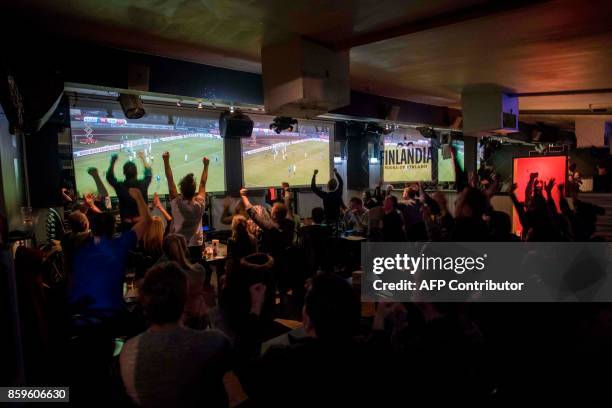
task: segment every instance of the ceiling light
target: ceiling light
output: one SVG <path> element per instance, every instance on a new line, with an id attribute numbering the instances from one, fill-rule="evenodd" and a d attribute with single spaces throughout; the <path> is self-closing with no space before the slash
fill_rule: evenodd
<path id="1" fill-rule="evenodd" d="M 179 100 L 176 102 L 176 106 L 179 107 L 181 107 L 181 102 L 183 101 Z"/>
<path id="2" fill-rule="evenodd" d="M 203 104 L 200 100 L 200 102 L 198 102 L 197 108 L 199 109 L 203 109 Z"/>

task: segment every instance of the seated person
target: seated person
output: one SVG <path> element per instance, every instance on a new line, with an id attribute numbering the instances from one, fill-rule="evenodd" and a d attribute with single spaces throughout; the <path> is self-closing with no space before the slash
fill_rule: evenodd
<path id="1" fill-rule="evenodd" d="M 303 320 L 306 337 L 289 346 L 273 346 L 262 356 L 239 366 L 236 371 L 246 392 L 257 406 L 275 407 L 281 406 L 363 406 L 359 402 L 363 395 L 359 390 L 367 389 L 370 378 L 365 372 L 362 349 L 354 340 L 360 321 L 360 303 L 352 288 L 345 280 L 330 274 L 323 274 L 315 277 L 305 299 L 305 305 L 303 309 Z M 257 341 L 247 340 L 248 335 L 255 336 L 257 332 L 257 306 L 263 302 L 257 298 L 263 298 L 265 289 L 260 286 L 251 288 L 252 301 L 251 318 L 254 327 L 245 333 L 237 351 L 240 356 L 247 355 L 246 350 L 259 354 L 260 346 Z"/>
<path id="2" fill-rule="evenodd" d="M 357 234 L 363 236 L 367 236 L 367 231 L 369 222 L 368 219 L 368 210 L 364 208 L 363 203 L 361 199 L 357 197 L 352 197 L 349 202 L 350 210 L 345 214 L 344 218 L 347 228 L 353 230 Z"/>
<path id="3" fill-rule="evenodd" d="M 187 298 L 187 279 L 182 269 L 174 262 L 167 262 L 156 265 L 146 273 L 141 292 L 141 298 L 146 316 L 151 324 L 148 330 L 129 340 L 124 346 L 120 356 L 121 376 L 127 392 L 133 402 L 143 407 L 226 407 L 228 402 L 223 383 L 223 377 L 230 364 L 230 345 L 228 339 L 221 332 L 212 330 L 197 331 L 181 326 L 181 319 Z"/>
<path id="4" fill-rule="evenodd" d="M 162 254 L 162 246 L 164 238 L 164 232 L 165 228 L 162 219 L 158 216 L 153 216 L 149 228 L 145 232 L 143 238 L 139 243 L 137 248 L 130 253 L 130 266 L 134 268 L 136 272 L 136 279 L 140 279 L 144 277 L 145 272 L 158 261 Z"/>
<path id="5" fill-rule="evenodd" d="M 188 257 L 188 250 L 185 238 L 181 235 L 175 234 L 171 234 L 166 236 L 163 242 L 163 254 L 159 261 L 174 261 L 181 267 L 187 277 L 188 288 L 184 322 L 188 326 L 195 329 L 204 328 L 207 324 L 207 308 L 205 303 L 204 288 L 207 272 L 205 268 L 202 264 L 190 261 Z"/>
<path id="6" fill-rule="evenodd" d="M 71 213 L 68 217 L 68 224 L 70 228 L 70 232 L 62 237 L 61 241 L 61 245 L 64 256 L 64 270 L 69 286 L 73 276 L 74 262 L 74 257 L 76 252 L 83 244 L 87 242 L 91 236 L 90 225 L 87 216 L 78 210 Z"/>

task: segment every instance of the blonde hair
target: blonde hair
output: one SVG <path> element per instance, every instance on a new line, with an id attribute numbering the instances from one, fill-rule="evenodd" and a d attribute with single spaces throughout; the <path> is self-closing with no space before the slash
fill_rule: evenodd
<path id="1" fill-rule="evenodd" d="M 143 236 L 143 246 L 146 252 L 158 252 L 162 250 L 162 246 L 164 238 L 164 225 L 163 221 L 160 216 L 153 216 L 151 223 L 149 227 L 145 232 Z"/>
<path id="2" fill-rule="evenodd" d="M 193 268 L 193 264 L 189 260 L 187 256 L 187 247 L 185 238 L 181 235 L 175 234 L 170 234 L 163 240 L 163 252 L 165 253 L 169 260 L 177 262 L 183 269 L 189 270 Z"/>

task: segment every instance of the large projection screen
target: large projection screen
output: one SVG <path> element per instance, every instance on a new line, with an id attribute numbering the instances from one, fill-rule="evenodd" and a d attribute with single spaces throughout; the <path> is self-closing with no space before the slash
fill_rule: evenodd
<path id="1" fill-rule="evenodd" d="M 126 119 L 117 104 L 109 104 L 107 110 L 99 106 L 91 108 L 74 106 L 70 111 L 74 168 L 77 190 L 79 194 L 98 192 L 94 180 L 88 173 L 88 169 L 96 167 L 109 194 L 115 196 L 115 190 L 106 182 L 106 175 L 112 153 L 119 156 L 114 170 L 116 178 L 120 181 L 124 179 L 122 167 L 128 160 L 137 164 L 139 179 L 144 175 L 144 168 L 136 153 L 143 151 L 152 168 L 153 178 L 148 191 L 150 195 L 156 192 L 162 195 L 168 193 L 167 182 L 164 171 L 162 155 L 165 151 L 169 152 L 175 183 L 189 173 L 193 173 L 198 181 L 203 170 L 202 157 L 207 156 L 211 161 L 207 186 L 207 190 L 213 192 L 225 190 L 224 156 L 223 141 L 219 136 L 218 125 L 218 115 L 211 113 L 195 113 L 183 114 L 179 111 L 172 113 L 162 109 L 158 112 L 147 107 L 147 113 L 143 118 L 136 120 Z"/>

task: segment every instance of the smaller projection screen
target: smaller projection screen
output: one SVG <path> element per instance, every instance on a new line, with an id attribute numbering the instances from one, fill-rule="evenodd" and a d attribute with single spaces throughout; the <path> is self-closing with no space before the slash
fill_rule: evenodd
<path id="1" fill-rule="evenodd" d="M 287 181 L 291 186 L 309 186 L 315 169 L 318 170 L 317 184 L 327 183 L 330 177 L 330 140 L 333 130 L 333 124 L 326 122 L 299 120 L 298 124 L 292 131 L 286 130 L 279 134 L 269 128 L 273 117 L 250 115 L 254 122 L 254 129 L 251 137 L 242 139 L 243 174 L 246 187 L 256 188 L 276 187 Z"/>
<path id="2" fill-rule="evenodd" d="M 567 170 L 567 157 L 563 155 L 561 156 L 545 156 L 513 158 L 513 182 L 517 184 L 517 188 L 515 192 L 517 199 L 521 202 L 525 202 L 525 190 L 530 178 L 530 174 L 537 173 L 536 183 L 547 183 L 550 179 L 554 178 L 557 185 L 566 182 Z M 520 234 L 523 230 L 515 210 L 513 216 L 513 231 Z M 558 209 L 559 207 L 559 200 L 556 186 L 553 191 L 553 197 Z"/>

